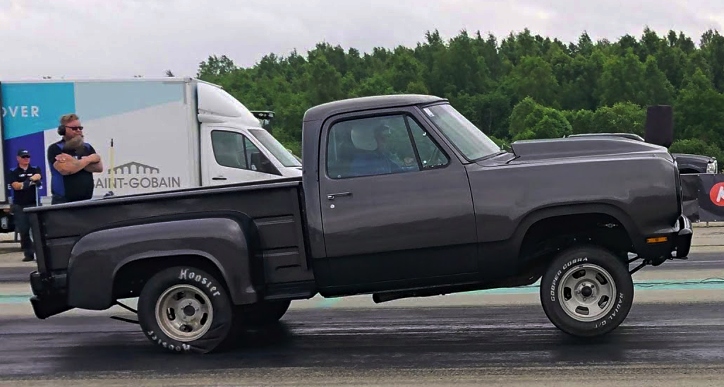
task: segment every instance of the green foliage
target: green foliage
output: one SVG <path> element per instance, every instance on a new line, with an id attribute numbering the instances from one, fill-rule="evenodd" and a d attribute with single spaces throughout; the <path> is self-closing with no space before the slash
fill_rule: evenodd
<path id="1" fill-rule="evenodd" d="M 285 58 L 269 53 L 251 68 L 239 68 L 226 55 L 212 56 L 200 64 L 197 76 L 201 79 L 219 84 L 252 110 L 274 110 L 277 114 L 274 125 L 274 135 L 299 155 L 302 118 L 306 110 L 314 105 L 338 99 L 381 94 L 412 93 L 432 94 L 448 98 L 454 106 L 501 146 L 519 139 L 560 137 L 572 133 L 628 132 L 643 135 L 647 105 L 669 104 L 674 106 L 676 147 L 687 147 L 712 156 L 724 147 L 724 39 L 717 31 L 708 31 L 700 37 L 698 47 L 690 37 L 671 31 L 661 37 L 646 27 L 640 38 L 626 34 L 616 41 L 602 40 L 595 42 L 584 32 L 576 42 L 564 43 L 556 39 L 533 34 L 527 30 L 498 39 L 492 35 L 470 34 L 464 30 L 445 42 L 437 31 L 428 32 L 415 47 L 376 48 L 368 53 L 320 42 L 305 57 L 292 50 Z"/>
<path id="2" fill-rule="evenodd" d="M 514 107 L 510 119 L 510 127 L 509 132 L 513 137 L 513 141 L 526 139 L 547 138 L 559 138 L 571 134 L 572 130 L 570 123 L 562 113 L 555 109 L 541 105 L 536 102 L 530 97 L 527 97 Z"/>

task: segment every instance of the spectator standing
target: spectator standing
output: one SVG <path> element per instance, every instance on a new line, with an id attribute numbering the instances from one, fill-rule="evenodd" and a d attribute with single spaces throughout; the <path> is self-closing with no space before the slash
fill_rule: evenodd
<path id="1" fill-rule="evenodd" d="M 32 261 L 34 258 L 34 250 L 30 238 L 30 226 L 27 214 L 24 213 L 24 208 L 33 207 L 38 205 L 38 188 L 41 183 L 41 170 L 36 166 L 30 165 L 30 159 L 31 155 L 27 149 L 20 149 L 17 154 L 17 167 L 11 170 L 9 175 L 10 185 L 13 200 L 11 208 L 15 222 L 15 226 L 20 238 L 21 247 L 24 253 L 24 257 L 23 261 Z"/>
<path id="2" fill-rule="evenodd" d="M 51 204 L 63 203 L 91 199 L 94 188 L 93 173 L 103 172 L 103 165 L 100 157 L 96 152 L 92 145 L 84 141 L 83 127 L 78 116 L 73 113 L 61 116 L 58 132 L 62 139 L 50 145 L 47 150 L 47 159 L 51 172 L 51 191 L 52 197 Z"/>

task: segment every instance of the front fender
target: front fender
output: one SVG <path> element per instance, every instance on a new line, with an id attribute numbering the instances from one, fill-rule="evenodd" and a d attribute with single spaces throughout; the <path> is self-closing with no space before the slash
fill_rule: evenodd
<path id="1" fill-rule="evenodd" d="M 70 306 L 86 309 L 97 310 L 107 309 L 113 305 L 113 290 L 115 274 L 125 265 L 138 260 L 161 257 L 192 255 L 207 259 L 217 267 L 228 287 L 232 301 L 236 304 L 254 303 L 257 299 L 257 293 L 253 286 L 251 274 L 249 241 L 241 221 L 225 217 L 210 217 L 208 218 L 159 221 L 152 223 L 128 225 L 91 232 L 79 239 L 72 249 L 68 267 L 68 302 Z"/>
<path id="2" fill-rule="evenodd" d="M 618 220 L 632 239 L 638 240 L 639 231 L 635 224 L 628 214 L 619 207 L 613 204 L 605 203 L 567 203 L 565 204 L 558 204 L 534 209 L 525 214 L 517 225 L 516 232 L 517 238 L 521 243 L 525 235 L 536 222 L 549 218 L 570 215 L 593 214 L 603 214 L 608 215 Z"/>

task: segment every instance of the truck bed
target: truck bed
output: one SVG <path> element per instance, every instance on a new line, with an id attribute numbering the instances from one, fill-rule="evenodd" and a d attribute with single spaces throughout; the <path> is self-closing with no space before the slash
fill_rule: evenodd
<path id="1" fill-rule="evenodd" d="M 122 196 L 42 207 L 29 210 L 34 236 L 41 236 L 35 242 L 39 274 L 66 271 L 73 256 L 73 245 L 82 237 L 91 232 L 122 225 L 145 224 L 155 220 L 170 220 L 197 217 L 202 214 L 226 212 L 241 213 L 251 218 L 255 227 L 255 250 L 250 254 L 263 268 L 263 282 L 268 285 L 311 280 L 313 276 L 305 249 L 302 186 L 301 177 L 262 182 L 244 183 L 225 186 L 191 188 L 167 192 Z"/>

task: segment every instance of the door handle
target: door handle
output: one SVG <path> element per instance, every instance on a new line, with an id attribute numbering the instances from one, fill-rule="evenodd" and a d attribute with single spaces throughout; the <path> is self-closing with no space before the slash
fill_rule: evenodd
<path id="1" fill-rule="evenodd" d="M 346 196 L 350 196 L 353 194 L 350 192 L 340 192 L 342 193 L 338 193 L 328 194 L 327 197 L 328 200 L 333 200 L 337 197 Z"/>
<path id="2" fill-rule="evenodd" d="M 222 176 L 217 176 L 219 177 L 213 177 L 212 180 L 227 180 L 227 178 Z"/>

